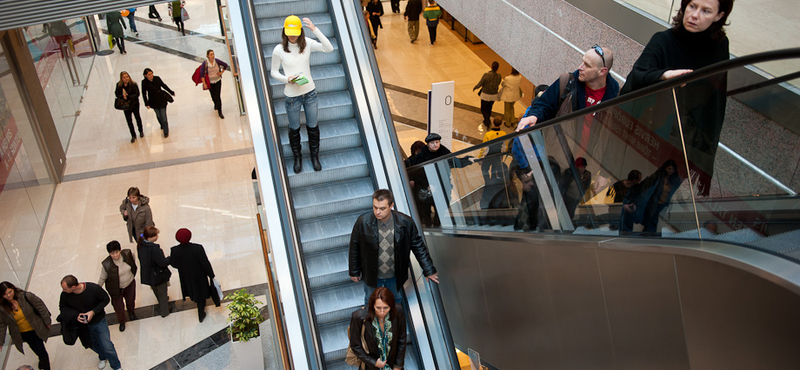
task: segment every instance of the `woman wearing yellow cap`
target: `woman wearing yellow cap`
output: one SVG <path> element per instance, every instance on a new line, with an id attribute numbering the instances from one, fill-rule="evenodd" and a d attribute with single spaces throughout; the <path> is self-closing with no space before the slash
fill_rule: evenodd
<path id="1" fill-rule="evenodd" d="M 300 113 L 301 107 L 305 109 L 306 123 L 312 164 L 315 171 L 319 171 L 323 168 L 318 160 L 320 133 L 317 123 L 317 94 L 315 90 L 315 85 L 310 72 L 310 55 L 312 51 L 332 52 L 333 47 L 322 31 L 315 27 L 310 18 L 303 18 L 302 23 L 299 17 L 292 15 L 285 19 L 281 44 L 276 45 L 272 55 L 271 76 L 280 81 L 286 83 L 284 91 L 286 109 L 289 122 L 289 139 L 294 158 L 294 172 L 299 174 L 302 170 L 302 162 L 300 130 Z M 319 41 L 304 36 L 303 24 L 311 30 Z M 283 75 L 278 69 L 283 68 Z"/>

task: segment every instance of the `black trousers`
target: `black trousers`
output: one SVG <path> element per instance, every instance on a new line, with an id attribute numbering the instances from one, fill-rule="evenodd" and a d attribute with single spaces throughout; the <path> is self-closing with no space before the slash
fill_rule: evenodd
<path id="1" fill-rule="evenodd" d="M 391 8 L 393 13 L 399 13 L 400 11 L 400 0 L 391 0 Z"/>
<path id="2" fill-rule="evenodd" d="M 24 342 L 28 344 L 32 351 L 38 356 L 39 360 L 38 368 L 45 370 L 50 370 L 50 363 L 49 356 L 46 350 L 45 345 L 42 339 L 38 337 L 35 331 L 29 331 L 25 332 L 21 332 L 21 336 Z"/>
<path id="3" fill-rule="evenodd" d="M 155 6 L 154 5 L 150 5 L 149 7 L 149 11 L 148 16 L 150 19 L 159 19 L 159 22 L 161 19 L 160 15 L 158 12 Z"/>
<path id="4" fill-rule="evenodd" d="M 436 39 L 436 37 L 438 23 L 437 26 L 428 26 L 428 28 L 430 39 L 431 44 L 435 43 Z"/>
<path id="5" fill-rule="evenodd" d="M 481 105 L 480 109 L 483 116 L 483 122 L 487 127 L 491 127 L 491 117 L 492 109 L 494 102 L 495 101 L 491 101 L 481 100 Z"/>
<path id="6" fill-rule="evenodd" d="M 136 132 L 134 128 L 132 118 L 135 117 L 137 124 L 139 132 L 143 135 L 143 129 L 142 120 L 140 116 L 139 109 L 139 105 L 135 108 L 130 110 L 123 110 L 125 116 L 130 133 L 132 138 L 136 138 Z"/>
<path id="7" fill-rule="evenodd" d="M 214 104 L 214 109 L 221 111 L 221 80 L 217 82 L 210 84 L 209 90 L 212 100 Z"/>
<path id="8" fill-rule="evenodd" d="M 173 20 L 177 26 L 179 31 L 185 36 L 185 26 L 183 20 L 182 22 L 182 17 L 178 16 L 180 17 L 173 17 Z"/>
<path id="9" fill-rule="evenodd" d="M 120 52 L 125 52 L 124 39 L 124 37 L 114 37 L 114 41 L 118 46 Z"/>

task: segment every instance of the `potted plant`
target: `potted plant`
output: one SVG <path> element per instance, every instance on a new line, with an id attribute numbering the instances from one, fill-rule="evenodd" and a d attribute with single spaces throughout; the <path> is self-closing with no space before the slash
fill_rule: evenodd
<path id="1" fill-rule="evenodd" d="M 228 331 L 231 335 L 231 343 L 234 351 L 240 363 L 241 369 L 264 369 L 264 364 L 263 353 L 261 341 L 256 339 L 260 338 L 259 326 L 264 320 L 257 305 L 264 304 L 256 299 L 254 295 L 249 293 L 243 288 L 225 297 L 225 298 L 231 301 L 227 307 L 229 311 L 228 319 L 229 325 Z"/>

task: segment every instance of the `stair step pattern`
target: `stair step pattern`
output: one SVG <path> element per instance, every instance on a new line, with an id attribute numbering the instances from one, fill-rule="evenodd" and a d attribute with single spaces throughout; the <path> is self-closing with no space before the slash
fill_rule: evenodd
<path id="1" fill-rule="evenodd" d="M 301 134 L 303 172 L 296 174 L 292 171 L 294 158 L 288 139 L 288 119 L 285 106 L 284 84 L 268 75 L 270 93 L 276 117 L 282 153 L 284 158 L 308 281 L 311 299 L 319 336 L 321 340 L 326 369 L 356 369 L 344 362 L 348 339 L 346 333 L 352 313 L 364 305 L 364 283 L 352 283 L 348 273 L 349 242 L 354 223 L 360 215 L 371 211 L 375 184 L 363 144 L 362 124 L 357 118 L 335 31 L 326 0 L 254 0 L 256 20 L 266 68 L 271 68 L 271 57 L 274 47 L 280 44 L 284 19 L 289 15 L 309 18 L 333 44 L 335 50 L 331 53 L 313 52 L 310 59 L 311 75 L 316 87 L 318 106 L 318 124 L 320 128 L 320 160 L 323 170 L 314 172 L 310 159 L 307 132 L 305 128 L 305 114 L 301 112 Z M 412 346 L 407 352 L 405 369 L 419 369 L 416 353 Z M 304 26 L 305 37 L 316 37 Z"/>

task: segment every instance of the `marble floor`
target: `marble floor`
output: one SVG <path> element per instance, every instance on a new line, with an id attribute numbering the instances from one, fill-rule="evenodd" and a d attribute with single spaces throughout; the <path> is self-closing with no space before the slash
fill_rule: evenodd
<path id="1" fill-rule="evenodd" d="M 64 181 L 57 185 L 28 288 L 43 299 L 53 314 L 57 316 L 61 277 L 73 273 L 81 281 L 98 281 L 102 261 L 107 255 L 104 245 L 111 240 L 119 240 L 125 248 L 136 249 L 127 239 L 125 223 L 117 210 L 129 186 L 136 186 L 149 197 L 155 223 L 161 231 L 159 242 L 167 254 L 175 242 L 174 231 L 185 226 L 193 231 L 192 241 L 203 244 L 224 290 L 250 287 L 267 282 L 257 225 L 255 196 L 250 175 L 255 164 L 249 127 L 239 112 L 231 74 L 225 73 L 222 92 L 225 120 L 217 117 L 208 93 L 191 83 L 191 75 L 208 48 L 214 48 L 219 59 L 228 60 L 221 38 L 213 0 L 188 0 L 186 6 L 192 18 L 185 24 L 190 33 L 182 37 L 167 19 L 165 5 L 158 5 L 164 22 L 146 20 L 146 7 L 137 12 L 138 37 L 128 30 L 127 55 L 116 53 L 96 57 L 82 105 L 69 142 Z M 482 140 L 478 96 L 470 90 L 489 66 L 453 33 L 441 26 L 436 45 L 428 45 L 426 30 L 422 30 L 419 43 L 410 44 L 402 15 L 386 14 L 376 55 L 403 148 L 425 137 L 426 105 L 424 96 L 432 82 L 451 80 L 456 81 L 456 139 L 451 149 L 459 150 Z M 111 333 L 124 369 L 151 369 L 225 327 L 225 309 L 208 306 L 209 318 L 199 325 L 193 310 L 181 311 L 164 318 L 154 317 L 128 323 L 125 333 L 112 324 Z M 127 71 L 138 82 L 144 68 L 152 68 L 176 93 L 175 102 L 168 107 L 170 136 L 164 139 L 152 110 L 141 107 L 145 136 L 131 144 L 124 116 L 113 108 L 113 89 L 121 71 Z M 46 343 L 54 369 L 92 369 L 98 364 L 92 351 L 64 345 L 58 336 Z M 35 363 L 35 356 L 26 348 L 26 356 L 11 350 L 4 369 L 15 369 L 23 363 Z M 157 303 L 149 288 L 137 284 L 137 308 Z M 172 300 L 180 299 L 178 275 L 173 273 L 169 293 Z M 206 358 L 189 368 L 218 368 L 213 360 Z M 502 104 L 495 104 L 494 112 L 502 114 Z M 231 351 L 220 345 L 223 358 Z M 526 108 L 518 103 L 517 115 Z M 97 21 L 102 29 L 106 22 Z M 106 312 L 113 316 L 110 305 Z"/>

